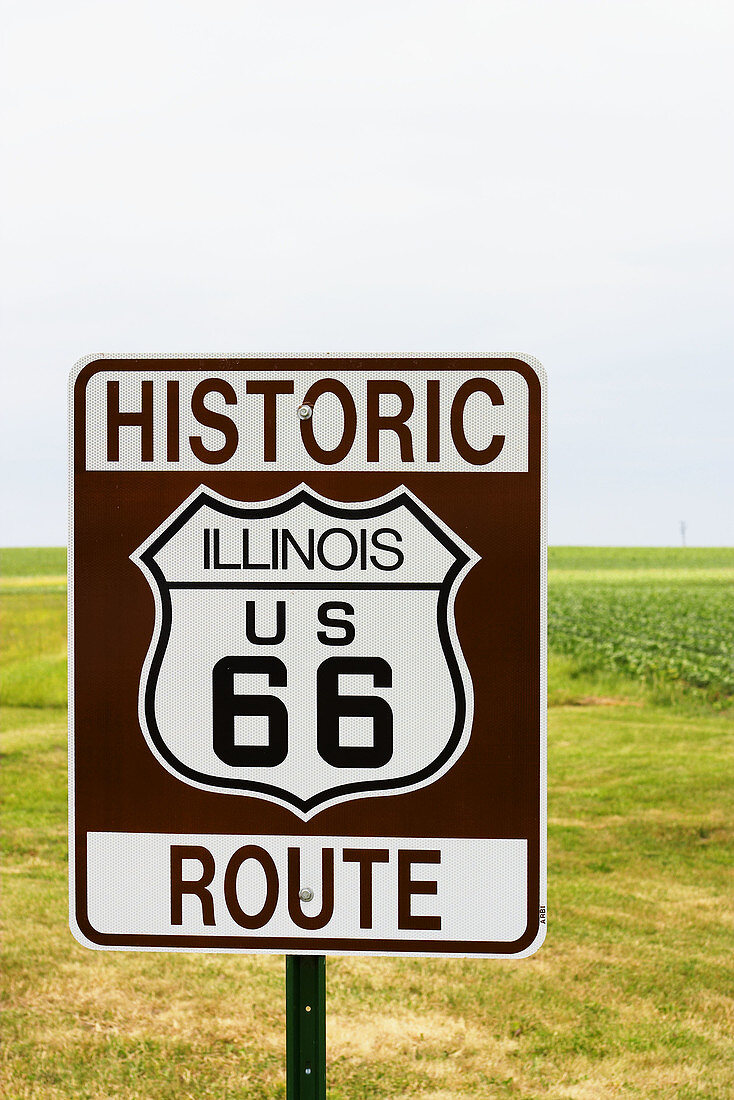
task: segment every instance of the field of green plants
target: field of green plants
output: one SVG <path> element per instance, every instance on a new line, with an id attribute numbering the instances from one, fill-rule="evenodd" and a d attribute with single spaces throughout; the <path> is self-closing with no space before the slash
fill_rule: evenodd
<path id="1" fill-rule="evenodd" d="M 730 1100 L 734 1093 L 734 982 L 731 874 L 734 863 L 734 734 L 731 667 L 734 550 L 622 550 L 555 548 L 550 553 L 548 936 L 540 952 L 526 960 L 330 958 L 327 965 L 327 1067 L 329 1100 L 496 1100 Z M 66 808 L 66 555 L 62 549 L 1 551 L 2 650 L 2 935 L 3 1056 L 0 1060 L 0 1096 L 15 1100 L 273 1100 L 284 1099 L 284 967 L 282 957 L 89 951 L 74 940 L 68 930 Z"/>
<path id="2" fill-rule="evenodd" d="M 575 673 L 616 672 L 649 684 L 658 696 L 689 695 L 722 705 L 734 696 L 734 549 L 642 549 L 551 548 L 549 565 L 549 651 L 571 658 Z"/>

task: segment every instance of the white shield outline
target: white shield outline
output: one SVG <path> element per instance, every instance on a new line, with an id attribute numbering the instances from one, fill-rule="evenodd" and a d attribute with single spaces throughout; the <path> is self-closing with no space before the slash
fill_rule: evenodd
<path id="1" fill-rule="evenodd" d="M 202 484 L 129 556 L 145 575 L 155 598 L 155 626 L 141 674 L 138 707 L 140 725 L 150 749 L 161 765 L 178 779 L 201 790 L 258 797 L 279 804 L 306 821 L 330 806 L 353 799 L 408 793 L 435 782 L 448 771 L 464 752 L 471 735 L 473 716 L 473 684 L 458 639 L 454 616 L 455 596 L 465 576 L 481 558 L 470 547 L 403 485 L 382 497 L 362 502 L 342 502 L 325 498 L 303 483 L 283 495 L 266 501 L 244 502 L 223 496 Z M 368 519 L 406 508 L 454 558 L 439 587 L 437 629 L 455 693 L 456 709 L 452 732 L 440 754 L 430 765 L 409 775 L 390 779 L 376 779 L 338 785 L 304 800 L 275 785 L 248 780 L 203 775 L 177 758 L 162 737 L 155 716 L 154 700 L 158 677 L 170 635 L 172 616 L 170 584 L 154 557 L 203 506 L 235 518 L 264 519 L 283 516 L 303 502 L 328 517 L 344 520 Z M 409 583 L 386 583 L 378 587 L 401 589 L 420 586 Z"/>

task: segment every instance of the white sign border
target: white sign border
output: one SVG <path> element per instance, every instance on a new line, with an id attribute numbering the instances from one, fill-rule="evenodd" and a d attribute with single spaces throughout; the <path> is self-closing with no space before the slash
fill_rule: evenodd
<path id="1" fill-rule="evenodd" d="M 547 374 L 537 357 L 521 352 L 329 352 L 266 352 L 222 353 L 212 352 L 96 353 L 81 357 L 71 370 L 68 386 L 68 478 L 69 492 L 67 572 L 68 656 L 68 723 L 69 893 L 70 930 L 80 944 L 94 950 L 183 952 L 188 953 L 283 954 L 278 950 L 263 948 L 256 951 L 236 948 L 172 946 L 165 947 L 113 945 L 102 945 L 89 940 L 79 927 L 76 918 L 76 867 L 74 786 L 75 764 L 74 721 L 74 606 L 73 602 L 74 532 L 74 443 L 76 436 L 74 417 L 74 395 L 77 378 L 87 365 L 102 360 L 248 360 L 390 359 L 395 361 L 429 359 L 461 360 L 466 359 L 515 359 L 530 367 L 537 376 L 541 390 L 540 489 L 541 493 L 540 542 L 540 638 L 539 751 L 540 777 L 539 896 L 540 920 L 537 935 L 530 945 L 518 953 L 396 951 L 392 952 L 368 950 L 328 951 L 333 955 L 454 958 L 519 959 L 533 955 L 545 941 L 547 927 L 547 472 Z M 297 953 L 316 956 L 325 954 L 322 949 L 311 949 L 299 945 Z"/>

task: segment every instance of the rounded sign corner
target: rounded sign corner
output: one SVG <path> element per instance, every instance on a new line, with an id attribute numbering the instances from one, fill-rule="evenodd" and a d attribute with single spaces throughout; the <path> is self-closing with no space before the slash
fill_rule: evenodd
<path id="1" fill-rule="evenodd" d="M 82 946 L 88 949 L 98 951 L 108 949 L 109 945 L 106 941 L 105 937 L 95 931 L 89 923 L 86 917 L 78 918 L 74 908 L 71 908 L 69 915 L 69 929 L 74 939 Z M 86 925 L 86 930 L 82 929 L 82 924 Z M 95 935 L 99 936 L 98 940 L 93 939 Z"/>

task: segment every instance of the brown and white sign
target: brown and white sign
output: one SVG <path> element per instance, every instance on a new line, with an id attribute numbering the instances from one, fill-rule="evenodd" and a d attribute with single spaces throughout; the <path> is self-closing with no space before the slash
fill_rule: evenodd
<path id="1" fill-rule="evenodd" d="M 94 357 L 79 363 L 71 377 L 72 481 L 70 579 L 71 697 L 71 927 L 79 941 L 94 948 L 517 957 L 536 951 L 545 932 L 545 398 L 543 369 L 528 356 Z"/>

